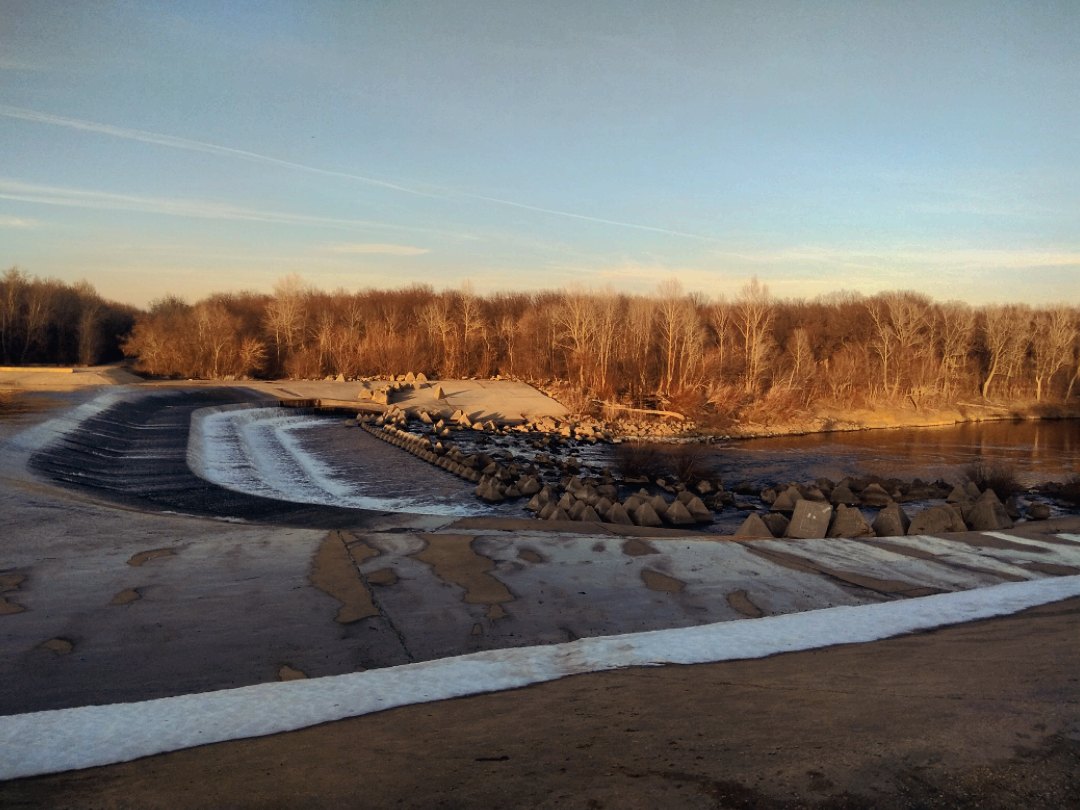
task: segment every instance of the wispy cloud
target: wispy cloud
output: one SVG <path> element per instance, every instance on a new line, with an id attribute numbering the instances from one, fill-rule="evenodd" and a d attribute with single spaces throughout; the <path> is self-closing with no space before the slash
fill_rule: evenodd
<path id="1" fill-rule="evenodd" d="M 406 194 L 431 198 L 464 199 L 614 227 L 662 234 L 679 238 L 707 241 L 716 241 L 714 237 L 672 229 L 645 223 L 637 223 L 601 217 L 555 208 L 541 207 L 518 201 L 475 193 L 467 190 L 447 188 L 433 185 L 411 185 L 354 173 L 332 170 L 213 143 L 143 130 L 121 127 L 46 113 L 10 105 L 0 104 L 0 116 L 66 128 L 178 149 L 238 159 L 347 180 Z"/>
<path id="2" fill-rule="evenodd" d="M 405 256 L 415 256 L 430 253 L 429 249 L 420 247 L 383 243 L 337 243 L 324 246 L 326 252 L 342 255 L 365 254 L 375 254 Z"/>
<path id="3" fill-rule="evenodd" d="M 984 248 L 914 247 L 849 248 L 821 246 L 801 246 L 774 250 L 725 252 L 713 254 L 719 259 L 731 259 L 752 264 L 787 266 L 810 265 L 825 265 L 863 269 L 890 267 L 973 269 L 986 268 L 1005 269 L 1080 266 L 1080 251 L 1067 249 L 1006 249 Z"/>
<path id="4" fill-rule="evenodd" d="M 41 66 L 35 63 L 8 56 L 0 56 L 0 70 L 5 70 L 29 72 L 36 72 L 42 70 Z"/>
<path id="5" fill-rule="evenodd" d="M 45 113 L 9 105 L 0 104 L 0 116 L 66 128 L 178 149 L 238 159 L 351 180 L 404 193 L 428 197 L 440 195 L 415 187 L 411 187 L 358 174 L 330 170 L 280 159 L 257 153 L 202 141 L 137 129 L 120 127 Z"/>
<path id="6" fill-rule="evenodd" d="M 37 220 L 26 218 L 0 215 L 0 227 L 18 229 L 29 229 L 38 227 L 41 223 Z"/>
<path id="7" fill-rule="evenodd" d="M 193 199 L 156 197 L 44 185 L 0 178 L 0 199 L 97 210 L 115 210 L 214 220 L 234 220 L 309 226 L 383 228 L 413 230 L 406 227 L 371 221 L 332 218 L 248 208 L 215 201 Z"/>

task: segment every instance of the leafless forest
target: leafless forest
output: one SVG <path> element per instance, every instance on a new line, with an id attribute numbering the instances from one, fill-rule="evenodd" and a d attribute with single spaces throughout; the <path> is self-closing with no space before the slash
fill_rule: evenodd
<path id="1" fill-rule="evenodd" d="M 39 280 L 14 267 L 0 275 L 0 363 L 11 365 L 38 364 L 73 364 L 90 365 L 123 359 L 120 340 L 132 330 L 137 312 L 135 308 L 104 300 L 87 281 L 69 285 L 53 279 Z"/>
<path id="2" fill-rule="evenodd" d="M 278 283 L 272 294 L 215 294 L 193 305 L 169 296 L 140 314 L 102 301 L 86 284 L 74 288 L 8 271 L 0 281 L 0 344 L 6 363 L 42 360 L 90 362 L 107 355 L 109 340 L 116 341 L 141 371 L 160 376 L 205 378 L 366 376 L 419 371 L 445 378 L 501 375 L 549 385 L 561 383 L 573 407 L 593 399 L 678 410 L 700 417 L 774 420 L 823 406 L 838 408 L 940 407 L 966 403 L 1063 403 L 1080 394 L 1080 307 L 1065 305 L 1042 309 L 1019 304 L 975 307 L 904 291 L 867 296 L 844 292 L 808 301 L 777 299 L 756 279 L 724 296 L 687 295 L 676 281 L 663 282 L 649 297 L 580 290 L 478 295 L 469 288 L 438 292 L 427 286 L 324 293 L 291 276 Z"/>

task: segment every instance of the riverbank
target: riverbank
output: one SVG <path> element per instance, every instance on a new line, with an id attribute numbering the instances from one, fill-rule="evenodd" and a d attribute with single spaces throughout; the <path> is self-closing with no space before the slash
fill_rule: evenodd
<path id="1" fill-rule="evenodd" d="M 806 435 L 822 433 L 913 428 L 945 427 L 970 423 L 1080 419 L 1080 406 L 1028 402 L 1005 405 L 967 403 L 952 407 L 930 408 L 854 409 L 849 410 L 821 409 L 809 416 L 789 419 L 774 424 L 742 423 L 724 431 L 725 437 L 740 439 Z M 714 434 L 700 430 L 696 435 L 704 439 Z"/>

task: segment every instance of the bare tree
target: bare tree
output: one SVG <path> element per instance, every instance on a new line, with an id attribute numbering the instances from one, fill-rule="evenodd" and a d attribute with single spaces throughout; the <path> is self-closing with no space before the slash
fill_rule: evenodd
<path id="1" fill-rule="evenodd" d="M 997 376 L 1010 377 L 1022 359 L 1027 345 L 1029 322 L 1029 311 L 1024 307 L 1013 305 L 997 305 L 988 307 L 984 310 L 982 332 L 986 354 L 986 368 L 981 388 L 982 398 L 988 399 L 992 384 Z"/>
<path id="2" fill-rule="evenodd" d="M 1047 311 L 1035 312 L 1031 346 L 1037 402 L 1043 399 L 1044 391 L 1058 372 L 1069 364 L 1073 356 L 1073 348 L 1076 342 L 1078 333 L 1077 325 L 1072 312 L 1062 305 Z"/>
<path id="3" fill-rule="evenodd" d="M 771 340 L 770 329 L 774 316 L 773 306 L 767 285 L 762 284 L 755 275 L 749 282 L 742 287 L 738 298 L 735 302 L 734 313 L 735 324 L 743 339 L 744 365 L 744 386 L 748 393 L 756 391 L 763 375 L 769 345 Z"/>

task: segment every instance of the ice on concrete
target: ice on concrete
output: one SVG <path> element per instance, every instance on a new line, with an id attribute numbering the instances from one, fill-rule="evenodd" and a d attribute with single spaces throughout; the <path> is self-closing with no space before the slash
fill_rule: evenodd
<path id="1" fill-rule="evenodd" d="M 1001 584 L 979 589 L 855 607 L 844 606 L 800 613 L 669 630 L 587 639 L 556 645 L 493 651 L 403 666 L 317 679 L 267 684 L 135 703 L 84 707 L 0 717 L 0 780 L 109 764 L 215 742 L 273 734 L 401 706 L 515 688 L 572 675 L 631 666 L 703 663 L 760 657 L 839 644 L 867 642 L 947 625 L 1010 614 L 1030 607 L 1080 596 L 1080 575 Z"/>
<path id="2" fill-rule="evenodd" d="M 1029 554 L 1026 558 L 1036 561 L 1053 562 L 1068 565 L 1075 565 L 1080 566 L 1080 549 L 1057 543 L 1052 543 L 1036 539 L 1020 537 L 1006 532 L 984 532 L 983 534 L 1011 543 L 1039 549 L 1045 552 L 1032 558 Z M 1066 535 L 1058 535 L 1059 538 L 1068 540 L 1074 536 Z M 994 550 L 998 552 L 1008 550 Z M 1015 556 L 1018 552 L 1013 551 Z"/>
<path id="3" fill-rule="evenodd" d="M 999 583 L 1001 578 L 986 574 L 908 556 L 877 546 L 870 542 L 846 539 L 825 539 L 792 541 L 763 541 L 754 545 L 796 556 L 827 567 L 883 579 L 909 583 L 913 586 L 927 586 L 950 590 L 975 588 Z M 988 569 L 1000 569 L 1005 573 L 1031 578 L 1030 572 L 994 561 L 988 561 L 980 567 Z M 919 540 L 933 541 L 937 538 L 886 538 L 890 544 L 896 541 L 909 546 L 917 546 Z M 938 548 L 935 553 L 944 559 L 947 551 Z"/>

